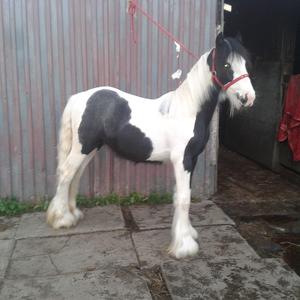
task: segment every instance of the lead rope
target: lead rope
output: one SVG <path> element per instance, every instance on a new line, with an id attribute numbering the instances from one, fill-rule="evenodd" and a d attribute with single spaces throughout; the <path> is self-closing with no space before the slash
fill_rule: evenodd
<path id="1" fill-rule="evenodd" d="M 174 36 L 166 28 L 162 26 L 162 24 L 155 20 L 154 20 L 152 16 L 145 11 L 137 4 L 137 0 L 129 0 L 128 5 L 128 13 L 130 16 L 130 30 L 132 37 L 133 42 L 136 44 L 137 40 L 136 32 L 134 24 L 134 16 L 137 10 L 143 15 L 163 33 L 170 39 L 180 45 L 183 50 L 192 57 L 197 60 L 199 58 L 194 54 L 181 42 Z"/>

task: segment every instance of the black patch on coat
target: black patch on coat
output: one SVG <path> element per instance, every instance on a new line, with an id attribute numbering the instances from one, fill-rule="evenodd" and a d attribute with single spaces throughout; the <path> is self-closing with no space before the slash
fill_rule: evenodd
<path id="1" fill-rule="evenodd" d="M 189 141 L 185 149 L 183 161 L 184 167 L 185 170 L 191 173 L 191 181 L 192 176 L 197 160 L 198 155 L 203 151 L 206 145 L 209 138 L 209 126 L 211 119 L 216 107 L 218 101 L 218 97 L 220 89 L 216 88 L 212 88 L 209 99 L 208 99 L 202 104 L 201 109 L 197 114 L 194 126 L 194 135 Z"/>
<path id="2" fill-rule="evenodd" d="M 215 63 L 215 68 L 217 73 L 217 77 L 223 85 L 233 80 L 233 71 L 231 67 L 229 68 L 225 68 L 226 63 L 227 65 L 227 60 L 229 51 L 220 51 L 218 50 L 220 49 L 216 50 Z M 213 49 L 208 56 L 207 61 L 208 64 L 210 68 L 211 71 L 212 69 L 212 57 Z M 213 83 L 217 86 L 216 82 Z"/>
<path id="3" fill-rule="evenodd" d="M 96 92 L 89 98 L 78 130 L 79 140 L 82 145 L 81 153 L 86 154 L 97 148 L 98 149 L 104 144 L 108 145 L 119 155 L 127 159 L 137 162 L 141 162 L 147 160 L 151 155 L 153 148 L 151 141 L 140 129 L 130 124 L 129 121 L 131 117 L 131 111 L 127 101 L 119 96 L 116 92 L 107 89 L 103 89 Z"/>

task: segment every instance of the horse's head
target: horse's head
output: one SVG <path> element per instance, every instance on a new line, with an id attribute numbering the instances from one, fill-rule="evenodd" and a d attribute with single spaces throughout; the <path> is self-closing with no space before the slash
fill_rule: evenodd
<path id="1" fill-rule="evenodd" d="M 213 49 L 210 56 L 210 66 L 212 74 L 212 81 L 222 89 L 224 98 L 228 98 L 234 108 L 238 109 L 244 106 L 252 106 L 255 99 L 255 92 L 252 85 L 247 71 L 247 67 L 249 64 L 249 57 L 247 52 L 238 38 L 224 38 L 221 32 L 216 39 L 216 48 Z"/>

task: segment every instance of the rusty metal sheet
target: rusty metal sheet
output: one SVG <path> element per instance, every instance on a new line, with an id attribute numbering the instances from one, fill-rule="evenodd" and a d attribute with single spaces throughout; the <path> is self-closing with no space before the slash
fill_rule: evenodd
<path id="1" fill-rule="evenodd" d="M 137 43 L 133 45 L 130 35 L 130 21 L 127 11 L 127 0 L 110 0 L 1 0 L 0 5 L 0 176 L 0 197 L 16 197 L 21 200 L 34 200 L 52 196 L 55 188 L 56 148 L 60 117 L 65 104 L 70 95 L 95 86 L 110 85 L 141 96 L 153 98 L 177 87 L 180 80 L 172 80 L 170 75 L 180 67 L 183 71 L 183 78 L 196 60 L 182 52 L 177 61 L 174 43 L 137 12 L 135 19 L 135 27 L 137 31 Z M 106 148 L 103 148 L 87 169 L 82 179 L 80 193 L 88 196 L 109 194 L 113 192 L 123 195 L 135 192 L 146 194 L 153 192 L 173 192 L 173 173 L 171 165 L 135 164 L 118 158 Z M 150 14 L 181 41 L 194 53 L 199 56 L 213 45 L 216 27 L 216 10 L 217 0 L 140 0 L 139 4 Z M 218 138 L 214 135 L 206 151 L 200 156 L 194 181 L 195 196 L 212 194 L 215 190 L 216 166 L 214 150 Z M 212 127 L 216 132 L 217 120 Z"/>

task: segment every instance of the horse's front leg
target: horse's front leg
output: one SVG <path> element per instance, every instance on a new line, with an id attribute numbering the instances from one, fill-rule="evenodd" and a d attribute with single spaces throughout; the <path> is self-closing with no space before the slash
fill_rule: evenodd
<path id="1" fill-rule="evenodd" d="M 183 154 L 178 156 L 178 153 L 172 156 L 172 161 L 174 168 L 176 184 L 174 196 L 174 213 L 172 227 L 172 240 L 169 249 L 170 254 L 171 254 L 177 258 L 181 258 L 194 255 L 197 253 L 199 248 L 197 243 L 195 240 L 197 237 L 197 232 L 192 226 L 190 222 L 189 216 L 189 212 L 191 196 L 190 183 L 191 172 L 185 170 L 183 163 Z"/>

